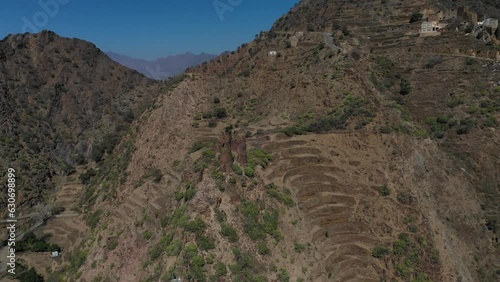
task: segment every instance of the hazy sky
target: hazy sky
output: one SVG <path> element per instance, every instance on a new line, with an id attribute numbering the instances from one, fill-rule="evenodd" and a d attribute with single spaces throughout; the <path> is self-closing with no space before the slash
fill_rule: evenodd
<path id="1" fill-rule="evenodd" d="M 296 4 L 299 0 L 145 0 L 141 1 L 131 0 L 2 0 L 0 4 L 0 39 L 11 33 L 38 32 L 44 29 L 52 30 L 65 37 L 75 37 L 91 41 L 104 51 L 112 51 L 137 58 L 152 59 L 189 51 L 195 53 L 203 52 L 219 54 L 223 51 L 234 50 L 241 44 L 252 40 L 256 34 L 271 27 L 274 22 Z"/>

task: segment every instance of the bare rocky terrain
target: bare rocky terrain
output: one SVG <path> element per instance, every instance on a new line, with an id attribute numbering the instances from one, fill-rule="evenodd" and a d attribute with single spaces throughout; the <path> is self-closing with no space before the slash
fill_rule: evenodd
<path id="1" fill-rule="evenodd" d="M 412 15 L 430 5 L 451 6 L 453 1 L 336 1 L 304 0 L 254 41 L 211 62 L 194 67 L 162 86 L 159 96 L 131 125 L 115 147 L 99 162 L 78 166 L 75 174 L 66 179 L 55 199 L 72 207 L 82 216 L 50 219 L 42 232 L 56 234 L 46 240 L 64 245 L 64 256 L 48 270 L 40 271 L 48 281 L 169 281 L 175 278 L 194 281 L 498 281 L 500 273 L 498 234 L 500 174 L 499 127 L 500 98 L 497 38 L 488 43 L 466 35 L 463 29 L 448 30 L 439 37 L 418 37 L 419 23 L 408 23 Z M 27 261 L 36 269 L 46 269 L 33 258 Z"/>

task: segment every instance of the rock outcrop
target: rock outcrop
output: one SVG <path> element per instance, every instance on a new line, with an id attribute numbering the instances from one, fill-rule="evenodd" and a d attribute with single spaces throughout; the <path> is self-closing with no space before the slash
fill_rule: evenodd
<path id="1" fill-rule="evenodd" d="M 472 33 L 477 39 L 481 39 L 482 41 L 486 43 L 490 43 L 491 42 L 493 37 L 499 38 L 500 33 L 498 27 L 498 19 L 491 18 L 489 18 L 478 24 L 473 27 Z"/>

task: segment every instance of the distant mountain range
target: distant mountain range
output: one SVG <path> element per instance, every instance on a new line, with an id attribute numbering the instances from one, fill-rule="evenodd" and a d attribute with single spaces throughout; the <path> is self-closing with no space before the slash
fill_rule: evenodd
<path id="1" fill-rule="evenodd" d="M 106 52 L 107 55 L 113 60 L 124 66 L 138 71 L 148 77 L 154 79 L 159 80 L 174 76 L 183 72 L 188 68 L 214 59 L 218 55 L 203 53 L 198 55 L 188 52 L 184 54 L 170 56 L 151 61 L 140 59 L 132 58 L 128 56 L 112 52 Z"/>

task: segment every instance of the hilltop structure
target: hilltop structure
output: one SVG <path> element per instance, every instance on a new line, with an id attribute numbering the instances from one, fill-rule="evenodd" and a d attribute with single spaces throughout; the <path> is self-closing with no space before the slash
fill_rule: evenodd
<path id="1" fill-rule="evenodd" d="M 463 7 L 453 8 L 448 10 L 442 11 L 435 11 L 429 8 L 427 8 L 422 12 L 424 20 L 429 22 L 436 21 L 445 21 L 457 19 L 461 19 L 469 23 L 476 24 L 478 21 L 478 14 L 465 6 L 461 6 Z"/>

